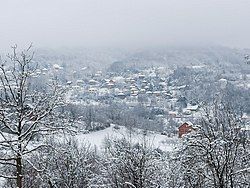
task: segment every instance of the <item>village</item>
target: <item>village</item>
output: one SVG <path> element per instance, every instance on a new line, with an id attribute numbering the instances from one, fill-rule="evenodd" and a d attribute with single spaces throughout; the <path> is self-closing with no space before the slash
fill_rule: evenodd
<path id="1" fill-rule="evenodd" d="M 138 106 L 150 111 L 161 123 L 163 128 L 160 132 L 165 135 L 182 137 L 182 135 L 187 133 L 194 129 L 191 127 L 201 118 L 203 111 L 203 104 L 190 99 L 185 96 L 185 92 L 189 90 L 191 86 L 189 85 L 179 85 L 172 81 L 171 80 L 171 76 L 175 70 L 165 67 L 151 67 L 149 68 L 124 71 L 120 73 L 103 71 L 99 70 L 94 72 L 83 74 L 82 80 L 80 76 L 70 79 L 65 79 L 65 84 L 68 88 L 67 99 L 67 103 L 78 105 L 89 106 L 104 107 L 114 103 L 132 109 Z M 53 74 L 64 74 L 63 67 L 56 64 L 53 67 Z M 242 119 L 246 122 L 246 126 L 244 129 L 249 130 L 249 125 L 250 117 L 247 113 L 243 113 Z M 224 79 L 218 79 L 217 84 L 219 88 L 225 88 L 228 81 Z M 203 69 L 205 67 L 193 66 L 193 69 Z M 81 71 L 88 69 L 85 66 Z M 239 82 L 237 79 L 235 82 Z"/>

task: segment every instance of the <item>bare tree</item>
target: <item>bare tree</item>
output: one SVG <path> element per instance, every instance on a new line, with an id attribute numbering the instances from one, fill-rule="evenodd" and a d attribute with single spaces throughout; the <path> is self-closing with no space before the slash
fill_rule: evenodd
<path id="1" fill-rule="evenodd" d="M 25 163 L 24 167 L 29 171 L 29 176 L 24 179 L 24 183 L 25 187 L 55 188 L 64 187 L 72 188 L 76 188 L 80 187 L 82 188 L 86 188 L 91 186 L 90 182 L 95 175 L 98 170 L 98 157 L 94 148 L 87 144 L 80 144 L 75 140 L 71 138 L 65 139 L 59 141 L 54 139 L 48 140 L 48 143 L 54 147 L 48 147 L 45 149 L 39 149 L 39 152 L 34 153 L 29 157 L 30 161 L 34 161 L 39 169 L 45 169 L 39 172 L 35 171 L 29 163 Z"/>
<path id="2" fill-rule="evenodd" d="M 102 174 L 97 175 L 93 187 L 98 187 L 135 188 L 133 187 L 142 188 L 161 187 L 165 187 L 166 183 L 167 175 L 167 168 L 165 154 L 164 152 L 158 149 L 154 149 L 151 145 L 150 141 L 144 136 L 142 143 L 137 143 L 130 140 L 132 138 L 112 139 L 107 139 L 105 143 L 105 151 L 103 160 L 100 167 Z"/>
<path id="3" fill-rule="evenodd" d="M 180 172 L 181 179 L 183 180 L 180 186 L 189 187 L 218 187 L 222 188 L 233 187 L 250 187 L 249 176 L 249 160 L 250 155 L 249 138 L 246 138 L 241 128 L 242 125 L 240 120 L 229 106 L 219 102 L 215 102 L 211 107 L 206 109 L 206 113 L 202 119 L 200 127 L 197 127 L 196 130 L 184 137 L 183 144 L 176 158 L 177 161 L 181 167 Z"/>
<path id="4" fill-rule="evenodd" d="M 0 157 L 0 162 L 1 166 L 13 170 L 12 172 L 6 173 L 7 171 L 1 172 L 0 177 L 16 180 L 16 187 L 21 188 L 23 187 L 23 178 L 25 173 L 23 170 L 23 161 L 25 160 L 25 156 L 44 146 L 44 144 L 32 143 L 35 137 L 44 133 L 48 133 L 59 128 L 55 123 L 53 115 L 55 115 L 57 107 L 62 104 L 62 99 L 63 89 L 59 85 L 54 82 L 44 88 L 39 90 L 32 86 L 40 84 L 38 83 L 34 83 L 36 77 L 40 77 L 37 71 L 37 65 L 34 63 L 33 58 L 34 53 L 30 52 L 31 46 L 20 53 L 17 52 L 17 46 L 13 46 L 13 54 L 6 56 L 8 57 L 6 61 L 1 60 L 0 71 L 0 150 L 1 148 Z"/>

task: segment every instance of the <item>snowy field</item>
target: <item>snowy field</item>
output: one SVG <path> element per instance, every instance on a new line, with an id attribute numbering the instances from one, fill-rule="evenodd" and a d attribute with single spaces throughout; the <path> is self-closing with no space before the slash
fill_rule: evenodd
<path id="1" fill-rule="evenodd" d="M 87 133 L 88 134 L 78 133 L 77 135 L 73 136 L 79 143 L 80 144 L 85 142 L 97 147 L 98 149 L 102 149 L 105 138 L 125 138 L 123 137 L 130 139 L 134 142 L 141 142 L 146 139 L 149 144 L 156 148 L 163 149 L 161 150 L 168 151 L 172 151 L 178 143 L 178 139 L 177 137 L 171 138 L 167 137 L 167 136 L 152 132 L 147 132 L 147 134 L 145 138 L 143 135 L 143 130 L 139 129 L 134 129 L 130 132 L 126 127 L 122 126 L 119 126 L 119 129 L 116 129 L 114 124 L 110 124 L 112 125 L 108 128 L 99 131 Z"/>

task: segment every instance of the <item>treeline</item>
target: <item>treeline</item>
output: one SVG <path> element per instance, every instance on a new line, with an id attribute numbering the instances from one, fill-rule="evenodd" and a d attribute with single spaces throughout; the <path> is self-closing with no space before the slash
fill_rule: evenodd
<path id="1" fill-rule="evenodd" d="M 109 104 L 105 105 L 95 105 L 91 104 L 87 105 L 75 104 L 68 104 L 63 107 L 63 113 L 67 115 L 72 122 L 72 124 L 76 126 L 76 128 L 82 131 L 97 131 L 109 127 L 111 123 L 116 124 L 130 128 L 139 128 L 147 130 L 157 131 L 162 132 L 164 128 L 164 124 L 162 120 L 156 116 L 159 115 L 166 115 L 166 112 L 154 109 L 150 109 L 140 104 L 130 108 L 127 104 L 123 103 L 110 102 Z"/>
<path id="2" fill-rule="evenodd" d="M 23 169 L 23 187 L 46 188 L 69 187 L 76 188 L 80 187 L 85 188 L 97 188 L 101 187 L 110 188 L 180 188 L 185 187 L 189 188 L 198 187 L 198 188 L 207 187 L 215 188 L 220 187 L 225 188 L 232 187 L 241 188 L 249 187 L 250 183 L 249 163 L 250 157 L 250 146 L 248 133 L 238 129 L 240 124 L 238 120 L 231 111 L 227 107 L 220 104 L 206 110 L 208 115 L 202 118 L 199 126 L 193 127 L 193 131 L 178 141 L 180 141 L 171 152 L 162 150 L 154 147 L 153 140 L 150 140 L 146 131 L 142 134 L 137 135 L 139 142 L 134 140 L 131 136 L 131 132 L 121 138 L 106 138 L 103 143 L 103 147 L 98 149 L 86 143 L 80 143 L 72 137 L 66 136 L 65 138 L 51 137 L 44 142 L 44 147 L 37 150 L 24 158 Z M 15 180 L 7 179 L 3 187 L 16 187 Z M 1 171 L 8 171 L 9 174 L 15 174 L 15 168 L 6 168 L 2 167 Z"/>

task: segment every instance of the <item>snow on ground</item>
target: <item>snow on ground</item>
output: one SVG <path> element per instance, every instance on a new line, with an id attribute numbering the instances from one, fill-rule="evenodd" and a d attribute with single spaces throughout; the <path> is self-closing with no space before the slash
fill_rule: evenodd
<path id="1" fill-rule="evenodd" d="M 145 139 L 154 147 L 161 149 L 165 151 L 172 151 L 178 143 L 178 139 L 177 137 L 171 138 L 167 137 L 167 136 L 152 132 L 147 132 L 147 135 L 144 139 L 143 132 L 143 130 L 139 129 L 134 129 L 130 132 L 126 127 L 122 126 L 119 126 L 119 129 L 116 129 L 114 124 L 110 124 L 112 125 L 108 128 L 99 131 L 87 133 L 88 134 L 78 133 L 77 135 L 73 136 L 79 143 L 79 144 L 84 143 L 88 143 L 92 145 L 97 147 L 98 149 L 102 149 L 105 138 L 121 138 L 125 137 L 126 138 L 130 138 L 134 142 L 141 142 Z"/>

